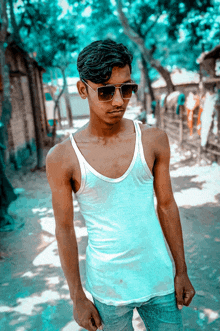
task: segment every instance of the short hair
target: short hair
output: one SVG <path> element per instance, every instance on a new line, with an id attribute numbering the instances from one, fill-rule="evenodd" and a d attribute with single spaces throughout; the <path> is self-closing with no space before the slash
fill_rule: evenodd
<path id="1" fill-rule="evenodd" d="M 109 39 L 93 42 L 84 48 L 80 53 L 77 60 L 77 69 L 79 73 L 80 79 L 89 80 L 95 83 L 103 83 L 109 80 L 111 76 L 113 67 L 117 67 L 124 68 L 128 63 L 131 73 L 132 71 L 131 63 L 133 59 L 133 55 L 129 52 L 126 46 L 121 43 L 117 43 Z"/>

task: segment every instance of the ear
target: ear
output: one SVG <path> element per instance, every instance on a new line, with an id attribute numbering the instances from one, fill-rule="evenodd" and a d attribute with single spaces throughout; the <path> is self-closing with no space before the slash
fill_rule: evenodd
<path id="1" fill-rule="evenodd" d="M 82 99 L 86 99 L 88 94 L 87 91 L 85 84 L 80 80 L 77 82 L 77 86 L 78 92 L 79 94 Z"/>

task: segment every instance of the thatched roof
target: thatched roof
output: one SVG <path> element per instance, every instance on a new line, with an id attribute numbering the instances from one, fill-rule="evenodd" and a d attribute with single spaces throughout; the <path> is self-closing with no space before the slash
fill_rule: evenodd
<path id="1" fill-rule="evenodd" d="M 216 58 L 214 59 L 220 58 L 220 45 L 218 45 L 210 51 L 209 52 L 205 52 L 201 53 L 200 57 L 197 59 L 197 63 L 201 64 L 204 60 L 212 58 Z"/>
<path id="2" fill-rule="evenodd" d="M 38 63 L 35 59 L 22 48 L 19 45 L 18 46 L 14 40 L 9 43 L 8 48 L 11 48 L 17 51 L 18 52 L 28 56 L 33 64 L 37 67 L 38 67 L 39 70 L 43 72 L 46 72 L 45 68 L 44 68 L 40 65 Z"/>
<path id="3" fill-rule="evenodd" d="M 174 85 L 174 86 L 183 85 L 194 84 L 198 84 L 199 82 L 199 74 L 196 72 L 188 71 L 184 69 L 177 69 L 171 73 L 171 78 Z M 166 83 L 165 81 L 161 76 L 160 78 L 153 82 L 152 85 L 153 88 L 157 88 L 166 87 Z"/>

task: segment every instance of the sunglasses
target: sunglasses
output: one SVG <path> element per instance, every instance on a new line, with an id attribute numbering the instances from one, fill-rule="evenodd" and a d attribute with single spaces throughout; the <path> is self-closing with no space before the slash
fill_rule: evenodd
<path id="1" fill-rule="evenodd" d="M 124 99 L 130 99 L 132 95 L 132 92 L 136 93 L 138 90 L 138 85 L 134 83 L 127 83 L 123 84 L 119 87 L 113 86 L 115 85 L 108 85 L 99 87 L 95 90 L 87 83 L 82 79 L 81 79 L 83 82 L 95 92 L 97 91 L 98 95 L 98 100 L 101 102 L 107 102 L 112 100 L 114 96 L 115 92 L 116 89 L 118 88 L 120 91 L 121 97 Z"/>

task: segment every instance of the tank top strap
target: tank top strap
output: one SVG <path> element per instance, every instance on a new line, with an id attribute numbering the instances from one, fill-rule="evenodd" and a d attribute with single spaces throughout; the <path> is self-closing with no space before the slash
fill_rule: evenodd
<path id="1" fill-rule="evenodd" d="M 143 147 L 142 140 L 142 135 L 141 130 L 139 124 L 139 123 L 142 124 L 142 122 L 137 120 L 134 120 L 134 124 L 136 129 L 136 132 L 138 140 L 138 154 L 145 169 L 150 178 L 154 178 L 153 177 L 147 164 L 145 159 Z"/>
<path id="2" fill-rule="evenodd" d="M 141 157 L 142 152 L 143 154 L 143 149 L 141 137 L 142 133 L 141 135 L 141 130 L 139 124 L 140 122 L 140 124 L 143 122 L 136 120 L 133 121 L 135 126 L 137 136 L 138 148 L 138 152 Z"/>
<path id="3" fill-rule="evenodd" d="M 77 192 L 78 195 L 83 189 L 85 185 L 86 173 L 86 169 L 84 159 L 75 141 L 72 133 L 71 132 L 70 137 L 71 143 L 74 150 L 78 159 L 79 165 L 80 165 L 81 177 L 81 183 L 80 188 Z"/>
<path id="4" fill-rule="evenodd" d="M 133 120 L 137 135 L 138 135 L 138 139 L 141 135 L 141 132 L 140 127 L 138 123 L 140 123 L 141 125 L 142 122 L 138 120 Z"/>

